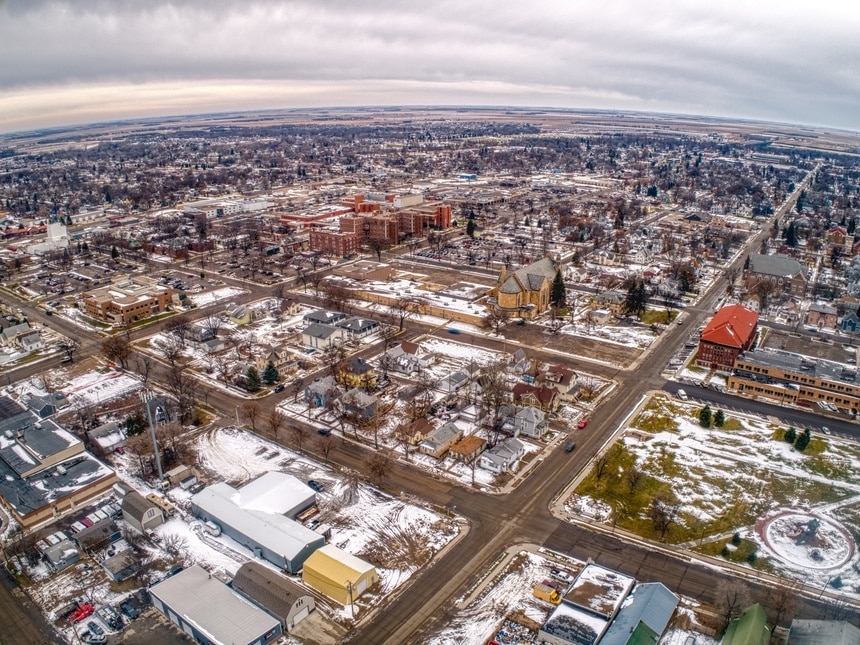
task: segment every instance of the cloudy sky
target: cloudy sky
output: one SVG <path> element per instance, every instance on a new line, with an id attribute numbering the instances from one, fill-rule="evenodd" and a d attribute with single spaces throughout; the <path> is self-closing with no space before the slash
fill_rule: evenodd
<path id="1" fill-rule="evenodd" d="M 499 0 L 235 0 L 0 0 L 0 132 L 114 119 L 243 109 L 366 105 L 503 105 L 629 109 L 750 118 L 860 129 L 860 4 L 855 0 L 800 2 L 793 0 L 532 0 L 516 3 Z"/>

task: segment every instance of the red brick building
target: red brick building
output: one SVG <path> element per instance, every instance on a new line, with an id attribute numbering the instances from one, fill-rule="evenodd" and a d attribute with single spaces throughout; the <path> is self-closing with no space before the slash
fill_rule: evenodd
<path id="1" fill-rule="evenodd" d="M 737 356 L 750 348 L 756 336 L 758 317 L 757 313 L 740 305 L 732 305 L 720 309 L 701 333 L 696 364 L 707 369 L 730 372 Z"/>
<path id="2" fill-rule="evenodd" d="M 339 231 L 311 230 L 309 237 L 309 243 L 311 251 L 319 251 L 333 256 L 344 257 L 348 256 L 356 252 L 358 248 L 359 238 L 356 234 Z"/>
<path id="3" fill-rule="evenodd" d="M 361 241 L 376 240 L 391 245 L 397 244 L 399 240 L 399 231 L 397 217 L 388 215 L 374 215 L 370 216 L 345 216 L 339 219 L 341 232 L 356 234 Z"/>

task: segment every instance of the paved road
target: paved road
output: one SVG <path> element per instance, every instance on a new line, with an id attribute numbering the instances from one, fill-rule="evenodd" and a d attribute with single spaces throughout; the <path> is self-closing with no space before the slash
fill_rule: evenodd
<path id="1" fill-rule="evenodd" d="M 4 566 L 0 568 L 0 645 L 46 645 L 65 644 L 65 640 L 61 638 L 47 622 L 38 609 L 20 588 L 17 583 Z"/>

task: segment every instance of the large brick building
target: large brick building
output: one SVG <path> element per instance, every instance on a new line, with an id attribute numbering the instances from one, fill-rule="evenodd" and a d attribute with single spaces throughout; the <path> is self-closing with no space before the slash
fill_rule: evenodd
<path id="1" fill-rule="evenodd" d="M 82 294 L 81 307 L 87 315 L 99 321 L 114 324 L 128 324 L 164 312 L 172 302 L 173 292 L 170 287 L 164 286 L 149 278 L 141 277 L 130 278 L 122 277 L 108 287 L 92 290 Z"/>
<path id="2" fill-rule="evenodd" d="M 737 356 L 750 348 L 756 336 L 758 317 L 757 313 L 740 305 L 732 305 L 723 308 L 716 314 L 701 333 L 697 357 L 697 364 L 708 369 L 723 371 L 731 371 Z"/>
<path id="3" fill-rule="evenodd" d="M 311 230 L 309 238 L 310 249 L 314 251 L 320 251 L 334 256 L 345 257 L 354 253 L 358 250 L 359 238 L 356 234 L 340 231 L 318 230 Z"/>

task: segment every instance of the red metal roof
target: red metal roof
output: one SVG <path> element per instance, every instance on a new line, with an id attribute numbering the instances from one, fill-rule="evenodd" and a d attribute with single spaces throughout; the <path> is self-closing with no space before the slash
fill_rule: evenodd
<path id="1" fill-rule="evenodd" d="M 701 333 L 701 340 L 709 343 L 743 349 L 751 339 L 756 329 L 758 318 L 757 313 L 741 305 L 732 305 L 720 309 Z"/>

